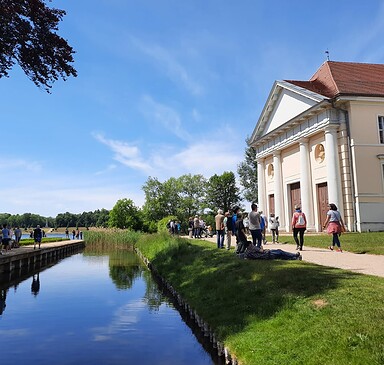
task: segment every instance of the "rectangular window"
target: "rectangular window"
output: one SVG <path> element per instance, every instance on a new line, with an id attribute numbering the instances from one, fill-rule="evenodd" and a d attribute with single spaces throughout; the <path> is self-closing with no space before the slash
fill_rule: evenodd
<path id="1" fill-rule="evenodd" d="M 381 144 L 384 144 L 384 116 L 379 116 L 378 119 L 378 126 L 379 136 L 379 140 Z"/>

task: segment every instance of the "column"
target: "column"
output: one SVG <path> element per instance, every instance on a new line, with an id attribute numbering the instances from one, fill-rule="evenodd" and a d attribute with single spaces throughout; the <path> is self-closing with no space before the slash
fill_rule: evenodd
<path id="1" fill-rule="evenodd" d="M 265 164 L 264 159 L 258 159 L 257 161 L 258 181 L 258 187 L 257 192 L 258 190 L 258 209 L 261 210 L 265 210 L 266 206 L 266 196 L 265 175 Z"/>
<path id="2" fill-rule="evenodd" d="M 338 210 L 342 212 L 343 208 L 342 203 L 341 184 L 339 162 L 337 135 L 338 125 L 328 125 L 325 129 L 325 142 L 326 146 L 325 151 L 325 156 L 327 172 L 328 196 L 329 203 L 334 203 L 338 208 Z"/>
<path id="3" fill-rule="evenodd" d="M 315 228 L 314 217 L 312 193 L 312 184 L 311 171 L 309 151 L 308 143 L 308 139 L 304 138 L 299 141 L 300 159 L 300 169 L 301 175 L 300 180 L 300 184 L 301 200 L 302 210 L 306 216 L 307 220 L 307 229 L 312 230 Z"/>
<path id="4" fill-rule="evenodd" d="M 275 211 L 275 216 L 278 216 L 280 221 L 280 226 L 283 227 L 286 221 L 284 216 L 282 206 L 283 208 L 283 198 L 282 179 L 281 156 L 280 151 L 275 151 L 273 155 L 274 177 L 274 189 Z"/>

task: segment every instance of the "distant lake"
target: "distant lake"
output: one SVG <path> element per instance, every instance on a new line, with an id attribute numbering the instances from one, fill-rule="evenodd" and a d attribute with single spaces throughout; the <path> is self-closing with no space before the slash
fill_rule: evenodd
<path id="1" fill-rule="evenodd" d="M 172 303 L 159 289 L 151 274 L 141 263 L 136 254 L 128 250 L 111 252 L 100 252 L 96 249 L 87 246 L 84 252 L 68 257 L 51 267 L 38 270 L 9 287 L 6 277 L 0 277 L 1 288 L 0 327 L 0 365 L 35 364 L 63 365 L 68 364 L 95 365 L 122 364 L 145 365 L 163 364 L 172 365 L 197 365 L 220 364 L 222 360 L 210 355 L 209 351 L 204 348 Z"/>

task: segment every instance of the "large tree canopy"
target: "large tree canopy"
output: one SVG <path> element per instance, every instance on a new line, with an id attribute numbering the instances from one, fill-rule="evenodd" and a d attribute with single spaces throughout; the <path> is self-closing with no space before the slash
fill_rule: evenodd
<path id="1" fill-rule="evenodd" d="M 238 187 L 236 185 L 236 181 L 235 176 L 233 172 L 225 172 L 221 175 L 215 174 L 209 179 L 206 194 L 206 201 L 209 207 L 212 211 L 216 211 L 219 207 L 225 211 L 227 211 L 235 204 L 239 204 L 241 200 Z"/>
<path id="2" fill-rule="evenodd" d="M 58 24 L 66 13 L 62 10 L 48 7 L 43 0 L 0 0 L 0 77 L 9 77 L 9 72 L 17 62 L 25 73 L 38 87 L 43 87 L 48 93 L 52 83 L 60 78 L 66 80 L 70 75 L 77 77 L 77 72 L 71 65 L 74 61 L 73 57 L 74 51 L 67 41 L 57 34 Z"/>

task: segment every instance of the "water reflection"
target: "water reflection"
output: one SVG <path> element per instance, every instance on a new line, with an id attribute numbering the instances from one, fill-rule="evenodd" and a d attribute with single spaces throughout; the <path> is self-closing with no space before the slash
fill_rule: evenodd
<path id="1" fill-rule="evenodd" d="M 37 296 L 40 290 L 40 283 L 39 274 L 38 272 L 35 276 L 35 273 L 32 277 L 31 291 L 34 296 Z"/>
<path id="2" fill-rule="evenodd" d="M 0 292 L 0 315 L 2 315 L 6 307 L 6 300 L 8 289 L 1 289 Z"/>
<path id="3" fill-rule="evenodd" d="M 110 252 L 96 247 L 87 246 L 84 252 L 64 259 L 56 266 L 35 268 L 27 277 L 24 273 L 17 280 L 14 276 L 8 283 L 1 281 L 1 296 L 0 335 L 2 339 L 1 364 L 59 364 L 142 364 L 203 365 L 220 363 L 203 348 L 172 303 L 159 289 L 151 275 L 132 251 L 122 250 Z"/>

